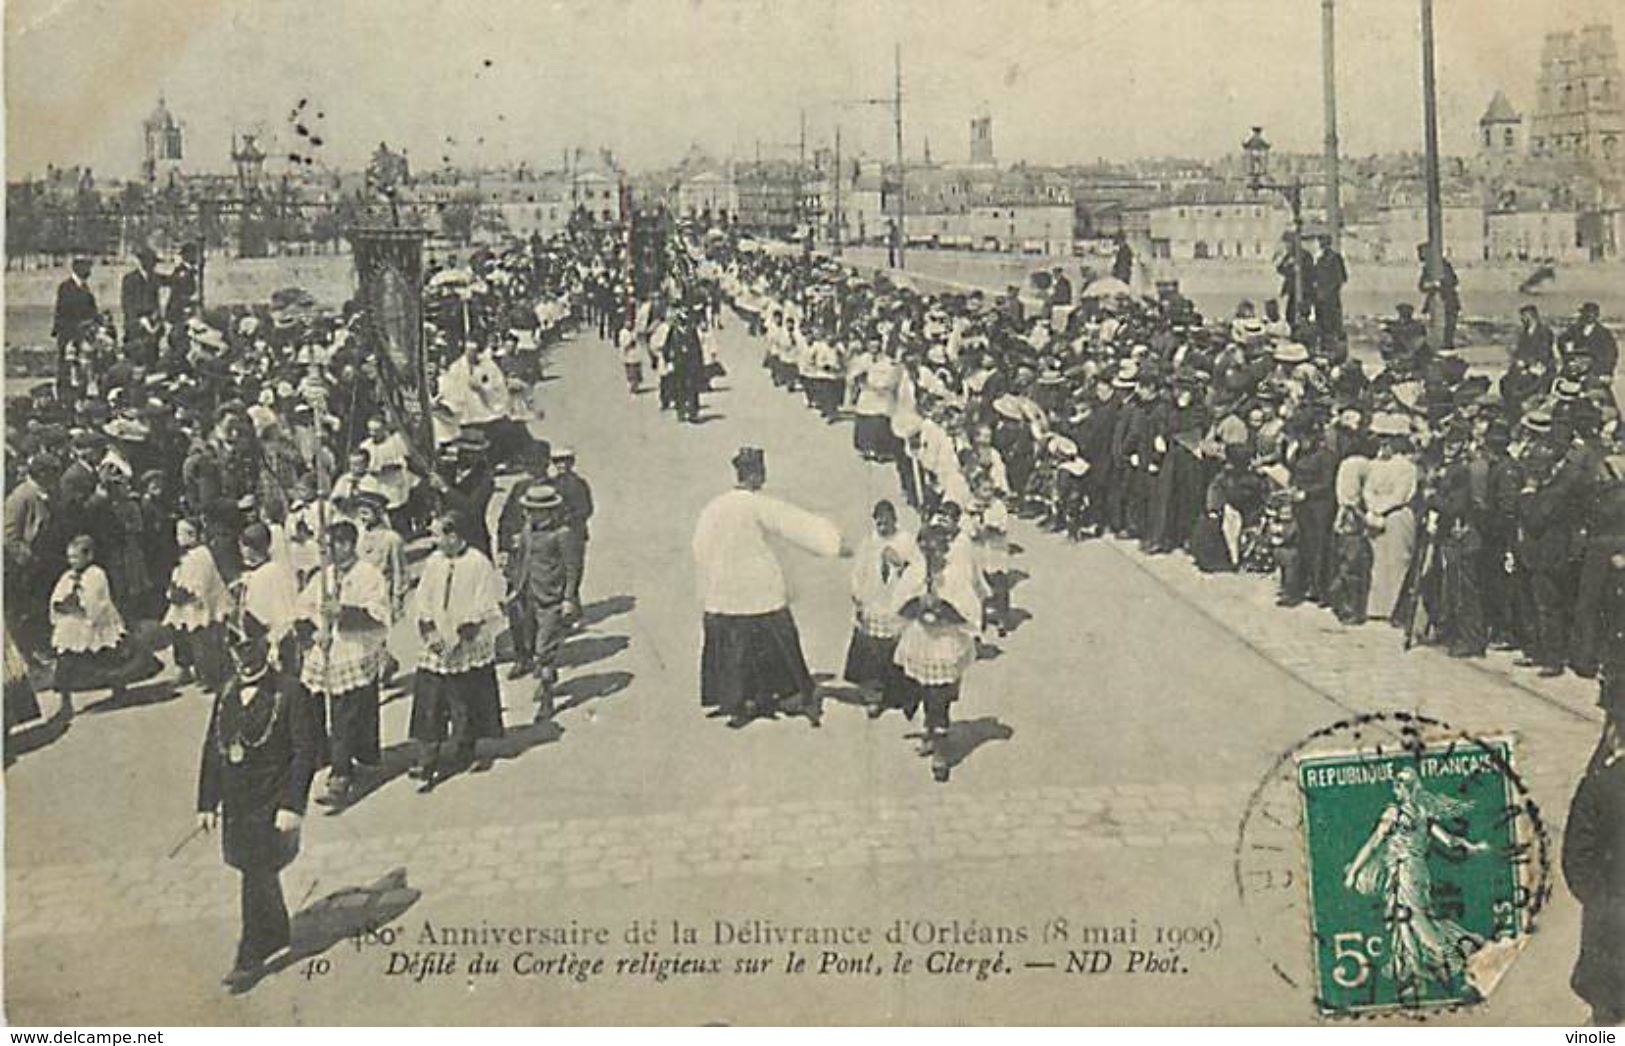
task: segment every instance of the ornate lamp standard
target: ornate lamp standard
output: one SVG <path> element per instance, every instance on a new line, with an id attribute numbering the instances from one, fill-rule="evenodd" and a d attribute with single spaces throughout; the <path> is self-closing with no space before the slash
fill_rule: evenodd
<path id="1" fill-rule="evenodd" d="M 1272 147 L 1262 134 L 1262 127 L 1254 125 L 1249 138 L 1242 143 L 1248 187 L 1254 193 L 1269 190 L 1281 193 L 1289 204 L 1292 220 L 1290 244 L 1293 286 L 1293 298 L 1288 320 L 1296 331 L 1304 305 L 1304 276 L 1301 263 L 1303 226 L 1302 207 L 1303 181 L 1295 173 L 1289 182 L 1274 182 L 1269 180 L 1269 154 Z"/>

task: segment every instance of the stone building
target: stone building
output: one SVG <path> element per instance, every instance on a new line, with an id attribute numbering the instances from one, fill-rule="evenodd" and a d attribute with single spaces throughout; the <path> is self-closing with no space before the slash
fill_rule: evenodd
<path id="1" fill-rule="evenodd" d="M 1538 99 L 1530 131 L 1530 148 L 1535 155 L 1600 161 L 1611 168 L 1625 162 L 1625 116 L 1621 106 L 1625 86 L 1611 24 L 1585 25 L 1579 32 L 1567 31 L 1547 34 L 1542 52 L 1538 84 Z"/>

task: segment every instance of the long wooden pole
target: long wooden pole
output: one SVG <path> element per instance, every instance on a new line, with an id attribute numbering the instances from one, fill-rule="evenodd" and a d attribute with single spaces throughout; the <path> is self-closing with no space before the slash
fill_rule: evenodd
<path id="1" fill-rule="evenodd" d="M 906 173 L 905 168 L 902 99 L 901 49 L 899 43 L 894 46 L 894 85 L 893 108 L 895 140 L 895 158 L 897 167 L 895 232 L 896 238 L 895 261 L 898 269 L 905 269 L 906 234 L 905 223 Z"/>
<path id="2" fill-rule="evenodd" d="M 1325 130 L 1324 150 L 1327 185 L 1326 207 L 1329 231 L 1334 248 L 1341 250 L 1342 214 L 1340 183 L 1340 165 L 1337 117 L 1335 57 L 1335 0 L 1323 0 L 1322 9 L 1324 118 Z"/>
<path id="3" fill-rule="evenodd" d="M 1443 277 L 1444 242 L 1440 172 L 1433 22 L 1433 0 L 1421 0 L 1422 66 L 1425 131 L 1425 176 L 1427 223 L 1427 241 L 1425 258 L 1429 305 L 1428 316 L 1429 343 L 1436 350 L 1443 347 L 1444 305 L 1440 291 Z"/>

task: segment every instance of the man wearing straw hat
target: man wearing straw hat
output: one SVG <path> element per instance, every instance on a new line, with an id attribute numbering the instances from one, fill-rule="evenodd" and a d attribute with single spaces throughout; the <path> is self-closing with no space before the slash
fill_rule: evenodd
<path id="1" fill-rule="evenodd" d="M 535 482 L 518 495 L 525 521 L 506 546 L 505 570 L 509 594 L 507 607 L 516 659 L 510 679 L 533 673 L 540 682 L 538 716 L 552 716 L 558 653 L 567 622 L 579 612 L 570 595 L 577 585 L 577 561 L 564 497 L 551 485 Z"/>

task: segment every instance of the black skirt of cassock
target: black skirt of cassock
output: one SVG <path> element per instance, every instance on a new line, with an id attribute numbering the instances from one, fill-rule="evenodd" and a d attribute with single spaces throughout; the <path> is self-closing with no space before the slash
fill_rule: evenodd
<path id="1" fill-rule="evenodd" d="M 842 679 L 855 684 L 890 685 L 899 671 L 893 658 L 899 641 L 896 637 L 882 639 L 868 635 L 860 630 L 854 629 L 849 643 Z"/>
<path id="2" fill-rule="evenodd" d="M 503 737 L 501 697 L 495 666 L 491 665 L 452 675 L 440 675 L 420 669 L 416 674 L 409 734 L 416 742 L 435 743 L 445 740 L 448 727 L 448 709 L 451 701 L 460 699 L 466 702 L 469 712 L 469 727 L 474 739 Z"/>
<path id="3" fill-rule="evenodd" d="M 811 694 L 815 684 L 804 659 L 795 622 L 788 608 L 752 615 L 705 614 L 703 622 L 704 637 L 701 661 L 701 707 L 716 707 L 731 714 L 737 713 L 745 701 L 782 698 L 794 694 Z"/>

